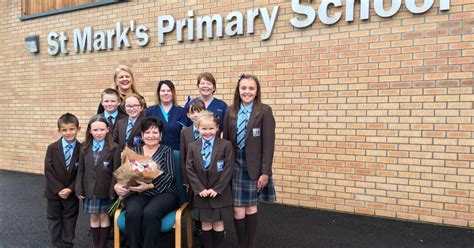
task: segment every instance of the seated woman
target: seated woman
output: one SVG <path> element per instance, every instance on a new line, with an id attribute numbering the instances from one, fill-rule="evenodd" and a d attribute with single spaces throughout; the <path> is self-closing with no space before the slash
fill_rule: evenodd
<path id="1" fill-rule="evenodd" d="M 163 124 L 159 119 L 152 117 L 147 117 L 142 122 L 141 127 L 144 146 L 136 146 L 132 149 L 139 154 L 149 157 L 158 164 L 163 173 L 150 184 L 139 182 L 138 186 L 126 188 L 124 184 L 115 184 L 114 189 L 119 196 L 125 197 L 124 202 L 127 211 L 125 216 L 126 222 L 125 231 L 127 247 L 156 247 L 156 243 L 161 225 L 162 217 L 178 207 L 178 195 L 175 183 L 175 169 L 172 148 L 160 144 L 163 128 Z"/>

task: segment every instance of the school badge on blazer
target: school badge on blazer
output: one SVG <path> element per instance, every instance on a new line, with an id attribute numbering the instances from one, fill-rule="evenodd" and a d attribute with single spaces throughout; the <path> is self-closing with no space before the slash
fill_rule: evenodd
<path id="1" fill-rule="evenodd" d="M 224 162 L 223 160 L 219 160 L 218 162 L 217 160 L 217 171 L 220 172 L 224 170 Z"/>
<path id="2" fill-rule="evenodd" d="M 134 136 L 133 139 L 133 145 L 136 146 L 141 145 L 142 137 L 140 136 Z"/>
<path id="3" fill-rule="evenodd" d="M 103 161 L 103 166 L 108 169 L 112 169 L 110 167 L 110 161 Z"/>
<path id="4" fill-rule="evenodd" d="M 261 135 L 261 131 L 260 128 L 254 128 L 252 129 L 253 133 L 254 138 L 255 137 L 259 137 Z"/>

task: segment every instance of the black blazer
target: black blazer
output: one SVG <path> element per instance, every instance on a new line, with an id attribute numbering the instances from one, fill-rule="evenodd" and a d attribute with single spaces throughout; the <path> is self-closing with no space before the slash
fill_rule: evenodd
<path id="1" fill-rule="evenodd" d="M 275 120 L 273 116 L 271 107 L 263 103 L 261 112 L 257 115 L 255 108 L 251 113 L 247 128 L 247 132 L 245 137 L 246 141 L 246 145 L 244 149 L 249 175 L 253 180 L 258 180 L 261 174 L 272 175 L 272 165 L 274 153 L 275 141 Z M 231 141 L 235 154 L 237 151 L 236 141 L 237 125 L 237 118 L 231 118 L 229 114 L 232 107 L 229 107 L 229 109 L 226 113 L 224 120 L 223 138 Z"/>
<path id="2" fill-rule="evenodd" d="M 94 159 L 92 148 L 83 149 L 80 155 L 78 171 L 76 182 L 76 196 L 84 196 L 91 199 L 94 195 L 97 198 L 114 198 L 115 194 L 114 189 L 115 180 L 113 178 L 113 173 L 120 165 L 121 161 L 120 154 L 121 152 L 117 144 L 113 143 L 107 149 L 107 140 L 104 147 L 97 160 L 97 163 Z"/>
<path id="3" fill-rule="evenodd" d="M 49 145 L 47 148 L 44 165 L 44 173 L 46 180 L 46 186 L 44 192 L 44 197 L 48 199 L 61 199 L 58 194 L 62 189 L 67 188 L 71 189 L 74 193 L 75 189 L 75 184 L 78 166 L 79 164 L 79 157 L 81 144 L 77 141 L 72 155 L 71 162 L 71 167 L 67 172 L 66 167 L 66 162 L 64 157 L 64 153 L 62 145 L 62 137 L 59 140 Z M 72 193 L 71 196 L 75 196 Z"/>
<path id="4" fill-rule="evenodd" d="M 135 147 L 133 146 L 141 145 L 141 123 L 144 118 L 144 117 L 141 113 L 137 118 L 132 129 L 128 140 L 124 139 L 126 138 L 126 133 L 128 122 L 128 116 L 127 118 L 123 118 L 119 120 L 116 122 L 116 126 L 114 130 L 113 137 L 114 142 L 117 143 L 121 151 L 127 146 L 130 148 Z"/>
<path id="5" fill-rule="evenodd" d="M 186 165 L 186 170 L 189 182 L 194 193 L 193 202 L 193 206 L 197 208 L 220 208 L 230 206 L 232 205 L 232 201 L 231 180 L 234 169 L 234 157 L 231 143 L 227 140 L 223 140 L 216 136 L 212 150 L 210 166 L 208 173 L 204 169 L 203 162 L 201 153 L 202 139 L 201 139 L 189 144 Z M 199 196 L 199 193 L 206 189 L 212 189 L 219 194 L 214 198 L 207 197 L 203 198 Z"/>

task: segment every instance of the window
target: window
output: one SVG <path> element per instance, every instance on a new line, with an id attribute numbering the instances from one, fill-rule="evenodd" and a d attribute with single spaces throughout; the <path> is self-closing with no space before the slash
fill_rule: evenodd
<path id="1" fill-rule="evenodd" d="M 19 18 L 22 20 L 34 19 L 35 18 L 52 15 L 83 9 L 88 8 L 95 7 L 108 4 L 117 3 L 125 0 L 21 0 L 21 4 L 22 16 Z"/>

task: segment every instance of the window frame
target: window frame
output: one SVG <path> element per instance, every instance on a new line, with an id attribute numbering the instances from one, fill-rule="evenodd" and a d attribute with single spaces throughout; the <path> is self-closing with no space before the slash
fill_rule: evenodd
<path id="1" fill-rule="evenodd" d="M 68 7 L 56 10 L 54 10 L 28 15 L 24 15 L 20 16 L 20 20 L 22 21 L 34 19 L 48 16 L 60 14 L 85 9 L 97 7 L 105 5 L 114 4 L 126 1 L 124 0 L 100 0 L 100 1 Z"/>

